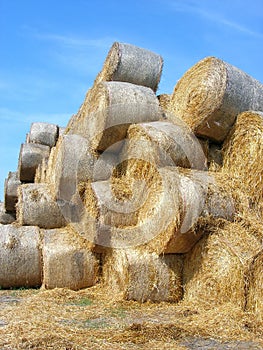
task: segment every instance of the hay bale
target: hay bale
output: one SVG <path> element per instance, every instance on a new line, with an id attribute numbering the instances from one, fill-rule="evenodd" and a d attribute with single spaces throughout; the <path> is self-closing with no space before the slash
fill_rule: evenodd
<path id="1" fill-rule="evenodd" d="M 44 236 L 43 249 L 43 285 L 46 289 L 61 288 L 69 288 L 74 290 L 78 290 L 82 288 L 86 288 L 95 285 L 98 280 L 99 261 L 91 250 L 91 246 L 86 241 L 68 227 L 63 229 L 45 230 L 42 231 Z"/>
<path id="2" fill-rule="evenodd" d="M 19 155 L 18 174 L 20 181 L 25 182 L 33 182 L 38 165 L 41 164 L 42 160 L 49 157 L 50 149 L 50 147 L 45 145 L 29 143 L 26 143 L 21 145 L 20 153 Z"/>
<path id="3" fill-rule="evenodd" d="M 18 199 L 17 192 L 18 188 L 21 184 L 17 172 L 10 172 L 9 171 L 8 176 L 5 180 L 4 189 L 4 200 L 5 210 L 11 212 L 15 212 L 15 207 Z"/>
<path id="4" fill-rule="evenodd" d="M 58 137 L 59 137 L 65 134 L 66 130 L 66 127 L 58 127 Z"/>
<path id="5" fill-rule="evenodd" d="M 151 301 L 156 302 L 164 301 L 173 302 L 178 302 L 182 297 L 182 256 L 173 254 L 160 256 L 153 253 L 151 254 L 134 250 L 120 250 L 116 249 L 108 252 L 105 257 L 103 267 L 103 282 L 111 295 L 121 294 L 127 300 L 135 300 L 141 302 Z"/>
<path id="6" fill-rule="evenodd" d="M 2 202 L 0 202 L 0 224 L 7 225 L 5 224 L 10 224 L 15 221 L 15 215 L 10 213 L 6 212 L 4 203 Z"/>
<path id="7" fill-rule="evenodd" d="M 168 112 L 169 110 L 170 103 L 171 99 L 171 95 L 169 94 L 161 94 L 157 96 L 159 103 L 160 107 L 164 110 L 162 111 Z"/>
<path id="8" fill-rule="evenodd" d="M 41 275 L 42 270 L 41 261 L 41 241 L 39 229 L 36 227 L 18 227 L 14 225 L 0 225 L 0 285 L 2 288 L 23 287 L 35 287 L 41 285 Z"/>
<path id="9" fill-rule="evenodd" d="M 28 136 L 28 142 L 31 143 L 35 143 L 45 145 L 51 147 L 55 146 L 57 140 L 58 134 L 58 126 L 54 124 L 45 123 L 41 122 L 35 122 L 31 124 L 30 132 Z"/>
<path id="10" fill-rule="evenodd" d="M 189 303 L 216 305 L 229 302 L 233 303 L 242 308 L 245 306 L 245 292 L 246 282 L 245 273 L 253 257 L 261 248 L 261 241 L 239 223 L 226 223 L 221 227 L 219 226 L 204 236 L 193 248 L 190 252 L 185 255 L 183 275 L 184 283 L 184 301 Z"/>
<path id="11" fill-rule="evenodd" d="M 53 198 L 50 190 L 47 184 L 24 184 L 19 187 L 18 192 L 17 215 L 17 220 L 20 225 L 38 226 L 42 228 L 46 228 L 49 229 L 53 228 L 57 228 L 65 226 L 65 220 L 58 204 Z"/>
<path id="12" fill-rule="evenodd" d="M 78 134 L 90 140 L 90 147 L 92 151 L 102 151 L 124 139 L 129 125 L 136 123 L 147 121 L 154 121 L 162 119 L 162 116 L 158 101 L 153 91 L 149 88 L 128 83 L 122 82 L 103 82 L 96 85 L 89 91 L 85 102 L 76 118 L 76 121 L 67 132 L 71 134 Z M 116 146 L 118 152 L 120 146 L 118 143 Z"/>
<path id="13" fill-rule="evenodd" d="M 239 184 L 240 189 L 247 193 L 250 198 L 251 206 L 256 207 L 261 202 L 263 201 L 263 194 L 262 190 L 263 186 L 263 166 L 262 162 L 263 156 L 263 112 L 247 111 L 239 115 L 231 133 L 224 144 L 223 149 L 224 155 L 223 166 L 223 170 L 231 175 Z"/>
<path id="14" fill-rule="evenodd" d="M 247 298 L 246 310 L 254 314 L 258 320 L 263 321 L 263 287 L 262 289 L 263 281 L 263 252 L 262 250 L 257 254 L 256 254 L 251 263 L 248 270 L 248 276 L 247 274 L 248 279 Z"/>
<path id="15" fill-rule="evenodd" d="M 207 158 L 209 170 L 214 171 L 220 171 L 222 167 L 223 163 L 223 154 L 222 145 L 218 144 L 210 143 L 209 145 Z"/>
<path id="16" fill-rule="evenodd" d="M 208 57 L 200 61 L 186 72 L 176 85 L 173 92 L 170 105 L 170 110 L 175 116 L 183 119 L 191 128 L 195 134 L 219 142 L 224 140 L 233 125 L 237 115 L 241 112 L 249 110 L 263 110 L 263 85 L 255 79 L 233 66 L 215 57 Z M 170 117 L 174 116 L 171 113 Z"/>
<path id="17" fill-rule="evenodd" d="M 174 167 L 170 167 L 159 169 L 154 178 L 154 171 L 150 167 L 145 169 L 149 176 L 146 182 L 141 180 L 128 178 L 129 181 L 112 179 L 112 183 L 98 183 L 87 186 L 82 195 L 84 199 L 85 219 L 80 225 L 83 235 L 88 239 L 95 242 L 100 250 L 106 247 L 124 248 L 131 247 L 139 247 L 144 251 L 160 253 L 183 253 L 189 251 L 204 232 L 198 228 L 199 219 L 207 219 L 209 222 L 219 217 L 232 221 L 235 211 L 235 201 L 224 187 L 225 179 L 221 182 L 219 173 L 211 174 L 199 171 L 186 173 L 185 169 L 180 172 Z"/>
<path id="18" fill-rule="evenodd" d="M 135 166 L 133 161 L 128 161 L 138 159 L 139 161 L 144 160 L 153 164 L 158 168 L 168 166 L 177 166 L 195 169 L 206 170 L 207 160 L 200 143 L 187 126 L 178 119 L 177 123 L 173 123 L 166 121 L 159 121 L 146 123 L 142 123 L 131 125 L 128 130 L 126 143 L 122 150 L 120 157 L 120 161 L 128 160 L 127 164 L 127 166 Z"/>
<path id="19" fill-rule="evenodd" d="M 46 181 L 47 176 L 48 162 L 49 159 L 48 158 L 44 158 L 41 163 L 42 164 L 39 164 L 36 170 L 34 181 L 36 183 L 45 183 Z"/>
<path id="20" fill-rule="evenodd" d="M 107 56 L 102 70 L 98 75 L 95 81 L 95 85 L 103 81 L 116 81 L 127 82 L 151 88 L 152 90 L 156 92 L 161 77 L 163 64 L 163 60 L 161 56 L 148 50 L 124 43 L 115 42 L 112 46 Z"/>

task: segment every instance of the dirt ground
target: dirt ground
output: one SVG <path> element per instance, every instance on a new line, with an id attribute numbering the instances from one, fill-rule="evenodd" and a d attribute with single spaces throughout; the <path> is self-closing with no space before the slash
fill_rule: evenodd
<path id="1" fill-rule="evenodd" d="M 0 350 L 41 349 L 79 350 L 84 349 L 159 349 L 204 349 L 208 350 L 217 349 L 245 349 L 263 349 L 263 325 L 254 319 L 253 315 L 245 313 L 231 304 L 225 304 L 220 306 L 204 305 L 187 305 L 182 302 L 176 305 L 167 303 L 154 304 L 149 302 L 142 304 L 132 301 L 124 301 L 119 298 L 112 300 L 108 297 L 109 293 L 97 286 L 76 292 L 65 289 L 43 290 L 39 289 L 17 290 L 0 290 Z"/>

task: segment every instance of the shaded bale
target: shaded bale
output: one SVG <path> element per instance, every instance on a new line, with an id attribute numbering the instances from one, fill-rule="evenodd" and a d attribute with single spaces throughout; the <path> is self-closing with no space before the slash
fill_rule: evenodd
<path id="1" fill-rule="evenodd" d="M 19 153 L 18 174 L 19 180 L 23 182 L 33 182 L 38 165 L 41 164 L 42 160 L 49 157 L 50 149 L 50 147 L 45 145 L 29 143 L 26 143 L 21 145 L 20 154 Z"/>
<path id="2" fill-rule="evenodd" d="M 129 125 L 136 123 L 147 121 L 154 121 L 162 119 L 162 116 L 158 101 L 153 91 L 149 88 L 128 83 L 122 82 L 103 82 L 94 86 L 88 93 L 80 112 L 77 116 L 75 121 L 67 133 L 73 134 L 77 134 L 86 138 L 90 141 L 90 147 L 92 151 L 103 151 L 112 145 L 112 151 L 114 150 L 113 145 L 116 144 L 116 151 L 118 151 L 121 145 L 117 143 L 125 138 Z"/>
<path id="3" fill-rule="evenodd" d="M 29 143 L 33 143 L 45 145 L 51 147 L 55 146 L 58 136 L 58 126 L 54 124 L 52 124 L 41 122 L 35 122 L 31 124 L 31 126 L 30 131 L 28 137 L 28 141 Z"/>
<path id="4" fill-rule="evenodd" d="M 9 171 L 8 176 L 5 180 L 4 189 L 4 202 L 5 210 L 9 212 L 15 212 L 16 208 L 16 204 L 18 199 L 17 191 L 19 186 L 21 185 L 21 181 L 20 181 L 18 176 L 18 172 L 10 172 Z"/>
<path id="5" fill-rule="evenodd" d="M 168 112 L 169 110 L 169 108 L 171 100 L 171 95 L 169 94 L 161 94 L 157 96 L 159 103 L 159 104 L 163 111 Z"/>
<path id="6" fill-rule="evenodd" d="M 223 141 L 227 135 L 235 121 L 237 115 L 241 112 L 248 110 L 263 110 L 263 85 L 253 78 L 237 68 L 215 57 L 208 57 L 200 61 L 186 72 L 176 85 L 173 92 L 170 105 L 170 110 L 174 115 L 183 119 L 198 136 L 206 137 L 212 140 L 219 142 Z"/>
<path id="7" fill-rule="evenodd" d="M 107 56 L 102 70 L 97 77 L 94 84 L 97 84 L 103 81 L 115 81 L 126 82 L 151 88 L 154 91 L 156 91 L 161 77 L 163 64 L 163 60 L 161 56 L 148 50 L 130 44 L 115 42 L 112 46 Z"/>
<path id="8" fill-rule="evenodd" d="M 184 301 L 197 304 L 209 304 L 215 305 L 230 302 L 244 309 L 245 303 L 246 271 L 253 257 L 261 248 L 261 242 L 253 233 L 239 223 L 226 223 L 219 226 L 204 236 L 193 248 L 190 252 L 185 255 L 183 276 L 184 282 Z"/>
<path id="9" fill-rule="evenodd" d="M 0 202 L 0 224 L 1 224 L 5 225 L 10 224 L 15 221 L 15 214 L 6 212 L 4 203 L 2 202 Z"/>
<path id="10" fill-rule="evenodd" d="M 35 287 L 41 285 L 42 268 L 41 263 L 41 239 L 39 229 L 36 227 L 27 227 L 29 226 L 18 227 L 14 225 L 0 225 L 0 285 L 2 288 L 23 287 Z"/>
<path id="11" fill-rule="evenodd" d="M 173 123 L 166 121 L 159 121 L 146 123 L 142 123 L 131 125 L 128 130 L 126 143 L 121 152 L 120 159 L 122 161 L 128 160 L 127 166 L 131 166 L 138 159 L 139 161 L 143 160 L 148 161 L 157 167 L 176 166 L 195 169 L 206 170 L 207 160 L 201 144 L 191 131 L 182 121 L 178 119 L 177 123 Z"/>
<path id="12" fill-rule="evenodd" d="M 43 247 L 43 287 L 47 289 L 60 288 L 69 288 L 75 290 L 77 290 L 95 285 L 98 280 L 99 263 L 98 259 L 91 250 L 91 246 L 82 238 L 69 228 L 68 227 L 63 229 L 45 230 L 42 231 L 44 236 Z"/>
<path id="13" fill-rule="evenodd" d="M 255 255 L 248 269 L 248 273 L 247 275 L 248 281 L 246 310 L 253 313 L 256 317 L 256 319 L 262 322 L 263 320 L 263 287 L 262 289 L 263 281 L 263 252 L 262 250 L 257 254 Z"/>
<path id="14" fill-rule="evenodd" d="M 214 143 L 210 143 L 209 145 L 207 158 L 209 170 L 214 171 L 220 171 L 222 167 L 223 163 L 223 154 L 222 145 L 216 144 Z"/>
<path id="15" fill-rule="evenodd" d="M 65 220 L 58 204 L 53 198 L 49 186 L 46 184 L 24 184 L 19 187 L 18 193 L 17 214 L 17 220 L 20 225 L 38 226 L 42 228 L 46 228 L 49 229 L 53 228 L 57 228 L 65 226 Z"/>
<path id="16" fill-rule="evenodd" d="M 108 291 L 112 295 L 120 295 L 127 300 L 135 300 L 141 302 L 151 301 L 156 302 L 166 301 L 171 302 L 178 302 L 182 297 L 182 256 L 173 254 L 165 255 L 160 257 L 156 254 L 151 254 L 134 250 L 120 250 L 116 249 L 108 252 L 104 258 L 103 269 L 103 282 Z"/>
<path id="17" fill-rule="evenodd" d="M 49 160 L 48 158 L 44 158 L 40 164 L 38 166 L 36 170 L 34 181 L 36 183 L 45 183 L 47 178 L 48 160 Z"/>
<path id="18" fill-rule="evenodd" d="M 251 204 L 254 208 L 261 202 L 263 201 L 263 191 L 262 193 L 263 184 L 263 112 L 247 111 L 239 115 L 231 133 L 225 142 L 223 148 L 224 159 L 223 160 L 223 170 L 231 175 L 239 184 L 240 189 L 244 191 L 249 196 Z"/>

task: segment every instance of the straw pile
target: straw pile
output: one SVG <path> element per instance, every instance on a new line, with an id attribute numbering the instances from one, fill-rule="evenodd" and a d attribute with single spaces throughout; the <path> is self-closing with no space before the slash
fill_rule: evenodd
<path id="1" fill-rule="evenodd" d="M 231 133 L 226 141 L 224 145 L 224 157 L 223 166 L 224 170 L 236 179 L 239 183 L 239 187 L 249 195 L 251 204 L 255 208 L 259 203 L 263 201 L 263 160 L 263 112 L 247 111 L 239 115 Z"/>
<path id="2" fill-rule="evenodd" d="M 54 124 L 45 123 L 41 122 L 34 122 L 36 123 L 32 123 L 28 137 L 28 142 L 31 143 L 35 143 L 45 145 L 51 147 L 55 146 L 57 140 L 58 134 L 58 126 Z"/>
<path id="3" fill-rule="evenodd" d="M 208 138 L 219 142 L 224 140 L 231 128 L 237 115 L 241 112 L 249 110 L 263 110 L 263 85 L 256 80 L 237 68 L 215 57 L 207 57 L 199 62 L 186 72 L 176 85 L 173 92 L 170 105 L 170 110 L 176 117 L 180 117 L 189 125 L 196 135 Z"/>
<path id="4" fill-rule="evenodd" d="M 83 111 L 78 118 L 78 122 L 73 125 L 69 131 L 70 134 L 78 134 L 88 139 L 90 143 L 90 147 L 92 151 L 103 151 L 118 142 L 124 139 L 129 125 L 135 123 L 150 121 L 160 120 L 162 116 L 157 97 L 151 89 L 146 87 L 124 82 L 101 82 L 93 87 L 88 94 L 87 108 L 82 107 Z M 77 124 L 76 128 L 73 126 Z"/>
<path id="5" fill-rule="evenodd" d="M 236 223 L 226 223 L 221 224 L 211 232 L 207 233 L 193 248 L 185 257 L 183 274 L 184 284 L 184 301 L 199 304 L 206 304 L 215 305 L 230 302 L 242 308 L 245 306 L 246 274 L 247 269 L 253 258 L 261 248 L 261 244 L 260 240 L 240 224 Z"/>
<path id="6" fill-rule="evenodd" d="M 33 287 L 40 286 L 41 282 L 41 245 L 40 232 L 37 227 L 18 227 L 14 225 L 0 225 L 0 285 L 2 288 L 21 287 Z"/>
<path id="7" fill-rule="evenodd" d="M 21 183 L 18 177 L 18 173 L 16 172 L 10 172 L 9 171 L 8 176 L 5 180 L 4 191 L 4 200 L 5 210 L 11 212 L 15 212 L 15 208 L 18 198 L 17 194 L 17 190 Z"/>
<path id="8" fill-rule="evenodd" d="M 59 288 L 69 288 L 75 290 L 92 286 L 97 282 L 98 278 L 99 261 L 91 250 L 92 246 L 77 234 L 69 228 L 60 229 L 48 230 L 43 231 L 44 238 L 43 247 L 43 285 L 46 289 Z"/>
<path id="9" fill-rule="evenodd" d="M 123 43 L 115 42 L 112 46 L 108 54 L 101 72 L 98 75 L 95 81 L 95 84 L 104 81 L 116 81 L 127 82 L 151 88 L 155 93 L 156 91 L 162 74 L 163 60 L 161 56 L 145 49 L 137 47 L 133 45 Z"/>
<path id="10" fill-rule="evenodd" d="M 29 182 L 34 182 L 35 173 L 37 168 L 44 158 L 48 158 L 49 156 L 50 151 L 50 147 L 45 145 L 31 143 L 21 144 L 21 149 L 20 149 L 18 169 L 19 179 L 20 181 Z"/>
<path id="11" fill-rule="evenodd" d="M 0 224 L 5 224 L 3 225 L 10 224 L 15 221 L 15 216 L 13 214 L 6 212 L 5 207 L 3 202 L 0 202 Z"/>
<path id="12" fill-rule="evenodd" d="M 49 187 L 45 184 L 24 184 L 19 187 L 18 192 L 17 215 L 17 220 L 20 225 L 29 225 L 38 226 L 41 228 L 46 228 L 48 229 L 61 227 L 65 225 L 65 220 L 61 212 L 57 202 L 53 200 Z"/>
<path id="13" fill-rule="evenodd" d="M 108 290 L 111 295 L 121 293 L 125 299 L 143 302 L 150 300 L 156 302 L 161 301 L 178 302 L 182 297 L 182 256 L 173 254 L 159 257 L 158 255 L 153 253 L 139 252 L 135 250 L 117 250 L 110 250 L 106 255 L 103 265 L 103 281 Z"/>
<path id="14" fill-rule="evenodd" d="M 257 319 L 263 323 L 263 287 L 262 289 L 263 283 L 263 251 L 261 250 L 254 258 L 249 267 L 248 274 L 248 287 L 247 300 L 246 309 L 251 312 L 255 314 Z"/>

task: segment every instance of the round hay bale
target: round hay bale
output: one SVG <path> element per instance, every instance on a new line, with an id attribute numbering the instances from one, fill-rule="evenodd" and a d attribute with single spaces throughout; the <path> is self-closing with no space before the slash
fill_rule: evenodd
<path id="1" fill-rule="evenodd" d="M 153 164 L 158 168 L 168 166 L 177 166 L 194 169 L 207 170 L 207 160 L 200 143 L 187 126 L 178 119 L 178 123 L 173 123 L 166 121 L 160 121 L 135 124 L 130 126 L 128 130 L 126 143 L 122 150 L 120 157 L 120 161 L 128 160 L 127 165 L 128 166 L 135 162 L 128 161 L 133 159 L 146 160 Z"/>
<path id="2" fill-rule="evenodd" d="M 35 143 L 45 145 L 51 147 L 55 146 L 57 140 L 58 134 L 58 126 L 54 124 L 52 124 L 41 122 L 35 122 L 31 124 L 30 132 L 28 136 L 28 142 L 31 143 Z"/>
<path id="3" fill-rule="evenodd" d="M 209 170 L 214 171 L 220 171 L 222 167 L 223 163 L 223 156 L 222 145 L 211 143 L 210 142 L 208 150 L 208 154 L 207 158 L 208 160 L 208 164 Z"/>
<path id="4" fill-rule="evenodd" d="M 247 111 L 239 115 L 231 133 L 225 142 L 223 148 L 224 155 L 223 164 L 223 170 L 228 173 L 234 178 L 236 179 L 239 184 L 240 189 L 249 195 L 251 204 L 255 208 L 259 203 L 263 201 L 263 165 L 262 161 L 263 157 L 263 112 Z"/>
<path id="5" fill-rule="evenodd" d="M 47 289 L 60 288 L 69 288 L 73 290 L 77 290 L 95 285 L 98 280 L 99 261 L 91 250 L 91 246 L 82 238 L 69 228 L 68 227 L 63 229 L 45 230 L 42 231 L 44 236 L 43 249 L 43 287 Z"/>
<path id="6" fill-rule="evenodd" d="M 14 225 L 0 225 L 0 285 L 2 288 L 23 287 L 36 287 L 41 285 L 42 272 L 41 259 L 41 241 L 39 229 L 36 227 L 18 227 Z"/>
<path id="7" fill-rule="evenodd" d="M 253 259 L 249 267 L 248 272 L 248 280 L 247 299 L 246 310 L 253 313 L 256 317 L 258 319 L 262 322 L 263 320 L 263 287 L 262 289 L 263 283 L 263 251 L 261 250 Z"/>
<path id="8" fill-rule="evenodd" d="M 246 281 L 245 274 L 253 256 L 261 249 L 261 241 L 239 223 L 226 223 L 221 227 L 219 226 L 210 233 L 205 235 L 193 248 L 190 252 L 185 255 L 183 275 L 184 283 L 184 301 L 192 303 L 215 305 L 230 302 L 242 308 L 245 306 L 245 293 Z"/>
<path id="9" fill-rule="evenodd" d="M 241 112 L 249 110 L 263 110 L 263 85 L 255 79 L 233 66 L 215 57 L 208 57 L 200 61 L 186 72 L 176 85 L 173 92 L 170 105 L 171 116 L 180 117 L 188 124 L 196 135 L 204 137 L 220 142 L 225 139 L 235 121 L 237 115 Z"/>
<path id="10" fill-rule="evenodd" d="M 161 110 L 159 106 L 158 101 L 153 91 L 149 88 L 128 83 L 122 82 L 104 82 L 95 85 L 88 95 L 87 107 L 84 105 L 76 123 L 70 128 L 69 133 L 74 134 L 78 134 L 90 140 L 90 147 L 92 151 L 102 151 L 124 139 L 126 135 L 129 125 L 136 123 L 147 121 L 154 121 L 162 119 Z M 120 150 L 118 143 L 116 151 Z"/>
<path id="11" fill-rule="evenodd" d="M 159 103 L 159 104 L 163 111 L 168 112 L 169 110 L 170 103 L 171 99 L 171 95 L 169 94 L 161 94 L 157 96 Z"/>
<path id="12" fill-rule="evenodd" d="M 62 214 L 59 206 L 57 202 L 53 199 L 49 186 L 46 184 L 24 184 L 19 187 L 18 192 L 17 215 L 17 220 L 20 225 L 38 226 L 41 228 L 51 229 L 52 228 L 57 228 L 65 226 L 65 220 Z"/>
<path id="13" fill-rule="evenodd" d="M 134 300 L 141 302 L 151 301 L 156 302 L 166 301 L 171 302 L 178 302 L 182 297 L 182 256 L 173 254 L 159 256 L 153 253 L 139 252 L 135 250 L 123 250 L 115 249 L 107 253 L 104 259 L 103 268 L 103 282 L 108 292 L 112 295 L 116 295 L 120 294 L 125 300 Z"/>
<path id="14" fill-rule="evenodd" d="M 18 199 L 17 192 L 18 188 L 21 184 L 21 183 L 18 177 L 18 173 L 16 172 L 10 172 L 9 171 L 8 176 L 5 180 L 4 189 L 4 200 L 5 210 L 11 212 L 15 212 L 16 208 L 16 204 Z"/>
<path id="15" fill-rule="evenodd" d="M 66 127 L 60 127 L 59 125 L 58 130 L 58 138 L 63 135 L 64 135 L 66 131 Z"/>
<path id="16" fill-rule="evenodd" d="M 50 147 L 45 145 L 29 143 L 25 143 L 27 144 L 22 144 L 21 147 L 19 157 L 18 170 L 18 174 L 20 181 L 25 182 L 33 182 L 38 165 L 41 164 L 42 160 L 49 157 L 50 149 Z"/>
<path id="17" fill-rule="evenodd" d="M 15 221 L 15 215 L 14 215 L 10 213 L 6 212 L 5 207 L 3 202 L 0 202 L 0 224 L 7 225 L 5 224 L 10 224 Z"/>
<path id="18" fill-rule="evenodd" d="M 42 164 L 39 164 L 36 170 L 34 181 L 36 183 L 45 183 L 46 181 L 47 174 L 48 164 L 49 159 L 48 158 L 44 158 L 41 163 Z M 51 151 L 52 153 L 52 150 Z"/>
<path id="19" fill-rule="evenodd" d="M 161 77 L 163 64 L 163 60 L 161 56 L 148 50 L 134 46 L 130 44 L 115 42 L 112 46 L 107 56 L 102 70 L 98 75 L 95 81 L 95 84 L 105 81 L 118 81 L 131 83 L 151 88 L 152 90 L 156 92 Z"/>

